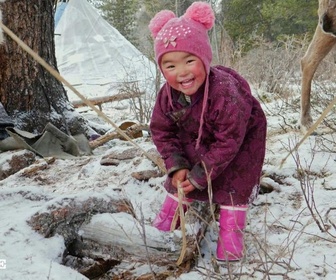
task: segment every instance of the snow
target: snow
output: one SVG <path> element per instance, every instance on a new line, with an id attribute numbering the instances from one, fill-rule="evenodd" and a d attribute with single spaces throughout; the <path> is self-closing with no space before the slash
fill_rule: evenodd
<path id="1" fill-rule="evenodd" d="M 213 258 L 216 249 L 217 231 L 216 221 L 211 224 L 200 246 L 200 253 L 196 260 L 196 266 L 189 272 L 172 279 L 186 280 L 211 279 L 223 279 L 227 277 L 237 277 L 241 279 L 336 279 L 336 252 L 335 248 L 336 234 L 335 185 L 336 169 L 334 147 L 332 133 L 325 129 L 318 128 L 319 134 L 309 137 L 293 155 L 289 156 L 282 166 L 282 161 L 302 136 L 301 132 L 284 124 L 284 119 L 277 114 L 280 100 L 274 100 L 263 105 L 268 119 L 267 151 L 263 171 L 265 175 L 264 181 L 274 187 L 274 191 L 259 195 L 249 210 L 247 227 L 245 236 L 246 258 L 240 262 L 228 265 L 216 263 Z M 63 237 L 56 235 L 47 239 L 33 230 L 26 222 L 34 215 L 47 211 L 49 206 L 54 205 L 66 198 L 72 198 L 79 201 L 95 197 L 103 198 L 116 197 L 123 197 L 130 200 L 138 216 L 143 215 L 146 226 L 153 240 L 158 231 L 149 225 L 159 209 L 165 195 L 163 187 L 164 177 L 154 178 L 144 182 L 137 181 L 130 175 L 132 171 L 150 170 L 155 168 L 151 161 L 141 155 L 129 160 L 123 161 L 117 166 L 104 166 L 99 163 L 102 157 L 113 152 L 133 147 L 130 143 L 119 140 L 113 140 L 94 150 L 93 155 L 69 160 L 58 159 L 36 177 L 25 176 L 22 171 L 0 181 L 0 279 L 13 280 L 21 279 L 44 280 L 72 280 L 87 279 L 77 271 L 61 264 L 63 253 L 65 249 Z M 133 118 L 127 102 L 112 104 L 105 105 L 102 110 L 115 122 Z M 93 217 L 91 222 L 102 223 L 107 226 L 111 225 L 110 214 L 98 214 Z M 146 151 L 154 147 L 148 136 L 134 140 L 138 145 Z M 85 114 L 96 126 L 105 126 L 92 111 Z M 287 120 L 299 119 L 298 112 L 289 109 L 285 114 Z M 143 274 L 149 268 L 132 264 L 133 273 Z M 117 218 L 127 225 L 132 226 L 133 221 L 121 214 Z M 300 184 L 299 174 L 308 174 L 301 171 L 307 170 L 310 177 L 304 177 L 306 184 Z M 100 91 L 100 85 L 93 85 L 95 94 L 106 95 L 106 91 Z M 11 154 L 7 152 L 0 155 L 2 165 Z M 322 232 L 316 221 L 322 226 L 329 226 Z M 78 58 L 82 55 L 78 53 L 73 58 Z M 74 80 L 83 78 L 70 76 Z M 127 57 L 126 46 L 123 55 Z M 102 79 L 107 77 L 106 71 Z M 64 77 L 67 77 L 65 68 Z M 42 160 L 38 164 L 44 164 Z"/>

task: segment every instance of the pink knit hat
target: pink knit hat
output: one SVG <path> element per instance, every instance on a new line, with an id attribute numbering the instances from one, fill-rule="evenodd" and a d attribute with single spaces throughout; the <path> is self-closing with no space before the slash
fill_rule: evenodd
<path id="1" fill-rule="evenodd" d="M 205 2 L 194 2 L 186 11 L 184 15 L 178 18 L 172 11 L 164 10 L 156 14 L 152 20 L 150 21 L 149 28 L 155 41 L 154 42 L 154 48 L 156 60 L 159 67 L 161 68 L 160 64 L 162 56 L 166 53 L 174 51 L 181 51 L 190 53 L 201 59 L 204 65 L 207 74 L 209 74 L 212 57 L 212 51 L 208 35 L 208 31 L 213 27 L 215 20 L 214 12 L 209 4 Z M 207 75 L 205 85 L 198 137 L 196 143 L 196 149 L 198 149 L 201 141 L 204 121 L 204 115 L 206 108 L 209 86 L 209 75 Z M 172 104 L 171 95 L 168 95 L 170 103 Z"/>
<path id="2" fill-rule="evenodd" d="M 194 2 L 186 11 L 184 15 L 178 18 L 172 11 L 166 10 L 161 11 L 155 15 L 153 19 L 150 21 L 149 28 L 155 41 L 154 43 L 155 57 L 160 68 L 161 57 L 166 53 L 173 51 L 181 51 L 190 53 L 200 58 L 203 62 L 207 73 L 209 73 L 212 56 L 212 51 L 207 31 L 213 27 L 215 19 L 214 13 L 210 5 L 205 2 Z"/>

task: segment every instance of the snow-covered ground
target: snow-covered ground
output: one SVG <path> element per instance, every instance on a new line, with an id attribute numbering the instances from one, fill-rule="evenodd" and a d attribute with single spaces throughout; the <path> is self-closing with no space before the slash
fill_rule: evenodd
<path id="1" fill-rule="evenodd" d="M 243 261 L 233 264 L 228 268 L 224 265 L 217 267 L 212 261 L 216 246 L 216 224 L 210 227 L 201 245 L 201 250 L 196 266 L 192 271 L 176 279 L 222 279 L 220 275 L 235 275 L 241 279 L 318 279 L 336 279 L 336 252 L 334 247 L 336 235 L 335 184 L 335 156 L 332 151 L 333 145 L 331 134 L 320 136 L 310 136 L 301 146 L 298 152 L 291 156 L 281 165 L 282 161 L 288 153 L 288 149 L 302 137 L 301 133 L 295 130 L 284 132 L 282 120 L 275 116 L 268 116 L 268 133 L 267 150 L 264 168 L 265 177 L 263 181 L 273 187 L 274 191 L 260 195 L 250 208 L 246 233 L 246 257 Z M 1 239 L 0 244 L 0 279 L 85 279 L 82 275 L 60 264 L 65 246 L 62 236 L 54 236 L 47 239 L 35 232 L 26 222 L 35 214 L 46 211 L 48 206 L 69 198 L 84 200 L 90 197 L 124 197 L 130 200 L 138 215 L 143 215 L 148 226 L 158 210 L 165 194 L 162 184 L 165 177 L 153 178 L 146 182 L 136 181 L 130 172 L 155 169 L 151 161 L 144 156 L 137 156 L 131 160 L 123 161 L 117 166 L 106 166 L 100 164 L 102 156 L 132 148 L 130 143 L 116 139 L 94 150 L 94 154 L 72 160 L 64 160 L 58 159 L 46 169 L 39 172 L 37 176 L 25 176 L 20 172 L 0 182 Z M 135 139 L 136 143 L 146 151 L 154 147 L 148 137 Z M 123 118 L 124 112 L 111 106 L 104 111 L 113 111 L 117 121 Z M 11 154 L 7 152 L 1 154 L 2 160 Z M 289 112 L 288 119 L 296 117 Z M 331 150 L 326 152 L 328 142 Z"/>

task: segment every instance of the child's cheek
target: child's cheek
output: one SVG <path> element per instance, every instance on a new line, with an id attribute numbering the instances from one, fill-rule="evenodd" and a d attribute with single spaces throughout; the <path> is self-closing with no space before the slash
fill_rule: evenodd
<path id="1" fill-rule="evenodd" d="M 176 78 L 174 74 L 167 72 L 165 73 L 164 74 L 165 78 L 168 83 L 172 86 L 173 86 L 173 88 L 176 83 Z"/>

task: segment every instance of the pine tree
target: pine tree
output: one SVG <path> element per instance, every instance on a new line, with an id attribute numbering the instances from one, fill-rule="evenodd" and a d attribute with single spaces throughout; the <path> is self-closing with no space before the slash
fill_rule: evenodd
<path id="1" fill-rule="evenodd" d="M 230 36 L 235 41 L 241 38 L 244 42 L 253 41 L 254 36 L 261 36 L 270 41 L 275 41 L 283 35 L 298 35 L 306 33 L 313 33 L 316 26 L 318 1 L 310 0 L 291 0 L 285 1 L 263 0 L 222 0 L 222 18 L 224 25 Z"/>
<path id="2" fill-rule="evenodd" d="M 138 11 L 139 7 L 139 0 L 101 0 L 100 3 L 95 3 L 102 12 L 103 17 L 115 28 L 128 40 L 134 45 L 137 46 L 138 44 L 137 39 L 135 34 L 136 20 L 136 15 Z"/>

